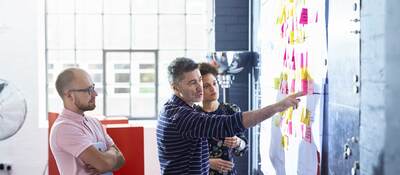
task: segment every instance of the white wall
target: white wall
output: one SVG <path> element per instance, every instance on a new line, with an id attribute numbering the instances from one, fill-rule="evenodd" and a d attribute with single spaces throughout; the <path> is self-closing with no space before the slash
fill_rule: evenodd
<path id="1" fill-rule="evenodd" d="M 160 174 L 160 166 L 158 158 L 157 140 L 156 135 L 156 129 L 155 125 L 151 125 L 153 126 L 144 126 L 144 147 L 145 175 L 153 175 Z"/>
<path id="2" fill-rule="evenodd" d="M 38 60 L 44 57 L 38 57 L 38 34 L 39 4 L 39 0 L 0 0 L 0 78 L 8 80 L 19 88 L 26 97 L 28 108 L 27 118 L 21 130 L 14 136 L 4 141 L 0 141 L 0 162 L 10 162 L 13 166 L 13 170 L 12 175 L 25 175 L 30 174 L 37 175 L 42 174 L 47 163 L 47 128 L 39 129 L 39 106 L 45 106 L 39 104 L 39 99 L 38 90 L 44 88 L 39 88 L 39 75 Z M 42 114 L 45 115 L 44 111 Z"/>

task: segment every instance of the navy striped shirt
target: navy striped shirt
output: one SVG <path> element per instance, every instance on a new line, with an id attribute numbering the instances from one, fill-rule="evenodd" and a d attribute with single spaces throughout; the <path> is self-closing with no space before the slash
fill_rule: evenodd
<path id="1" fill-rule="evenodd" d="M 197 111 L 175 95 L 166 103 L 165 103 L 159 115 L 157 127 L 157 141 L 159 158 L 161 170 L 161 174 L 167 174 L 176 175 L 187 174 L 194 175 L 196 174 L 207 175 L 209 170 L 208 158 L 209 154 L 207 138 L 218 137 L 218 138 L 231 137 L 244 131 L 245 129 L 242 123 L 242 113 L 240 112 L 229 115 L 209 115 L 205 113 Z"/>

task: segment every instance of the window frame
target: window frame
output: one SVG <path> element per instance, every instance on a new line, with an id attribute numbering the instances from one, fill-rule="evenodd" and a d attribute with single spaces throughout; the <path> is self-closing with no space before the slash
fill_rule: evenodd
<path id="1" fill-rule="evenodd" d="M 104 96 L 107 89 L 105 82 L 106 77 L 105 70 L 106 65 L 103 61 L 105 56 L 105 52 L 110 51 L 136 50 L 137 51 L 156 51 L 155 74 L 155 111 L 155 115 L 151 117 L 135 117 L 129 116 L 129 120 L 157 120 L 160 107 L 160 103 L 164 102 L 165 95 L 163 90 L 160 91 L 160 87 L 164 89 L 165 82 L 159 80 L 160 74 L 164 70 L 160 70 L 164 65 L 162 53 L 171 51 L 182 52 L 182 54 L 175 55 L 175 57 L 191 57 L 191 55 L 203 55 L 196 52 L 209 52 L 211 48 L 212 36 L 211 24 L 212 14 L 212 1 L 205 2 L 199 1 L 182 0 L 183 6 L 183 11 L 179 12 L 165 12 L 161 10 L 160 5 L 161 0 L 154 0 L 155 8 L 150 12 L 135 12 L 133 7 L 132 7 L 134 0 L 127 0 L 130 4 L 130 11 L 125 13 L 109 13 L 105 10 L 104 3 L 105 0 L 101 0 L 102 5 L 96 7 L 102 8 L 96 10 L 92 9 L 86 10 L 82 9 L 76 1 L 70 2 L 74 5 L 69 7 L 66 12 L 56 1 L 48 0 L 44 0 L 43 18 L 44 22 L 44 58 L 45 65 L 44 69 L 45 73 L 45 97 L 44 101 L 46 114 L 49 112 L 58 112 L 60 104 L 52 105 L 51 101 L 54 96 L 58 96 L 53 89 L 52 85 L 55 80 L 58 71 L 64 69 L 62 65 L 58 65 L 57 57 L 50 54 L 60 54 L 64 58 L 63 54 L 67 54 L 71 51 L 71 56 L 68 55 L 68 59 L 73 63 L 73 67 L 81 67 L 81 54 L 86 52 L 88 53 L 93 51 L 93 56 L 97 52 L 103 54 L 95 57 L 98 61 L 97 63 L 103 62 L 103 70 L 97 69 L 95 73 L 103 73 L 102 82 L 97 82 L 102 84 L 101 88 L 103 99 L 102 105 L 107 103 Z M 105 15 L 128 15 L 130 20 L 129 28 L 130 40 L 129 48 L 109 48 L 105 46 L 106 35 L 105 34 Z M 183 48 L 164 48 L 160 47 L 161 23 L 160 18 L 172 15 L 184 16 L 184 33 L 183 37 L 185 42 Z M 81 47 L 78 46 L 78 34 L 80 17 L 85 17 L 85 15 L 101 15 L 101 48 Z M 133 39 L 134 19 L 136 17 L 156 15 L 157 34 L 156 47 L 141 47 L 135 48 Z M 51 42 L 49 42 L 49 38 L 53 37 L 53 41 L 60 40 L 60 36 L 56 38 L 50 33 L 57 28 L 49 28 L 49 16 L 57 17 L 61 15 L 69 16 L 73 18 L 71 25 L 73 25 L 73 30 L 71 34 L 73 37 L 73 47 L 66 48 L 56 45 L 51 46 Z M 201 15 L 205 17 L 204 25 L 208 37 L 205 41 L 203 48 L 188 47 L 188 16 Z M 99 107 L 98 114 L 109 118 L 104 111 L 106 106 Z M 200 5 L 202 10 L 192 10 L 196 3 Z M 53 80 L 49 82 L 50 74 L 52 74 Z M 54 93 L 49 93 L 52 89 Z M 58 3 L 64 0 L 58 0 Z M 85 69 L 85 62 L 83 66 Z M 57 63 L 54 65 L 51 63 Z"/>
<path id="2" fill-rule="evenodd" d="M 113 117 L 107 116 L 107 87 L 106 83 L 107 77 L 107 70 L 106 66 L 107 60 L 107 53 L 115 53 L 122 52 L 129 53 L 130 57 L 130 59 L 132 59 L 131 55 L 136 52 L 137 53 L 154 53 L 155 59 L 155 68 L 154 66 L 155 72 L 155 80 L 154 84 L 155 90 L 155 102 L 154 106 L 155 114 L 153 117 L 133 117 L 132 114 L 132 108 L 131 103 L 132 105 L 133 100 L 131 95 L 129 97 L 130 106 L 129 107 L 129 111 L 130 115 L 126 116 L 130 120 L 157 120 L 158 108 L 158 99 L 159 95 L 158 80 L 159 82 L 158 73 L 159 61 L 158 54 L 158 50 L 150 49 L 103 49 L 103 79 L 102 84 L 103 90 L 102 95 L 103 93 L 103 115 L 104 115 L 111 118 Z M 132 78 L 132 74 L 130 69 L 129 73 Z M 131 91 L 130 91 L 130 95 L 133 92 Z M 131 84 L 131 82 L 128 83 Z"/>

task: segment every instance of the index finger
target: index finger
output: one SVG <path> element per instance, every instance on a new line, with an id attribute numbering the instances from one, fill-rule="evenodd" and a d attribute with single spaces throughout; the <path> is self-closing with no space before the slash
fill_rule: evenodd
<path id="1" fill-rule="evenodd" d="M 299 97 L 305 96 L 307 93 L 302 92 L 298 92 L 294 94 L 289 95 L 296 98 Z"/>

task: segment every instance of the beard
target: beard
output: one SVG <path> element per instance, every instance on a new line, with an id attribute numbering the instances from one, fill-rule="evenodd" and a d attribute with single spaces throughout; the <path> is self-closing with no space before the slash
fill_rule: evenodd
<path id="1" fill-rule="evenodd" d="M 79 110 L 84 111 L 89 111 L 94 110 L 96 106 L 93 100 L 93 102 L 90 101 L 86 103 L 82 103 L 81 101 L 76 101 L 75 104 L 77 106 Z"/>

